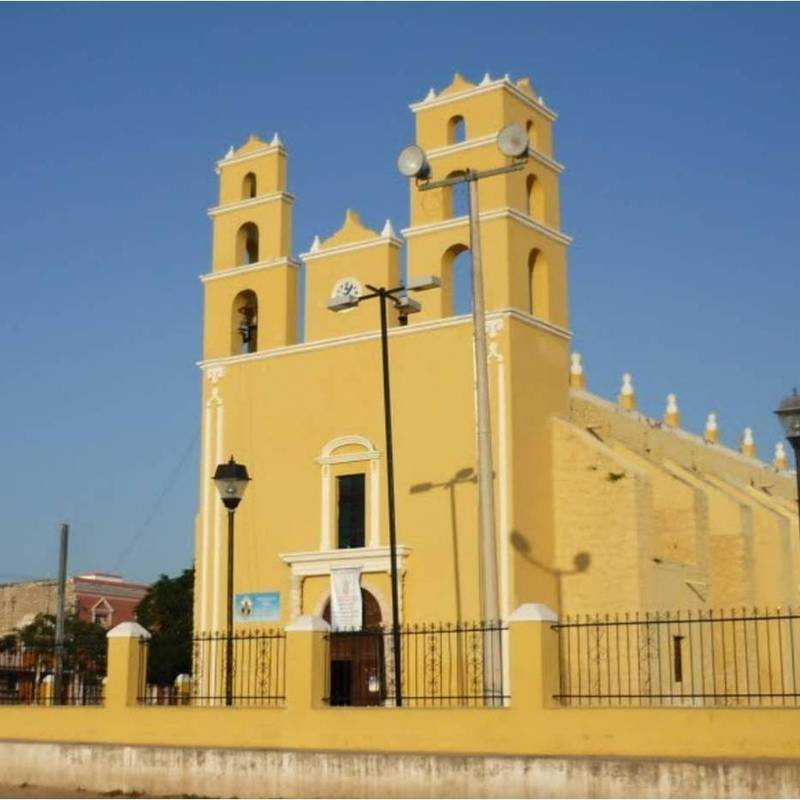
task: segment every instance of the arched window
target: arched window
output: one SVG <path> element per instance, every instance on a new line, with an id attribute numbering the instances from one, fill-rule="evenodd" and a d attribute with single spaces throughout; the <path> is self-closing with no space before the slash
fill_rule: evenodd
<path id="1" fill-rule="evenodd" d="M 258 301 L 255 292 L 249 290 L 245 290 L 236 295 L 233 303 L 232 310 L 231 355 L 257 352 L 258 316 Z"/>
<path id="2" fill-rule="evenodd" d="M 547 263 L 541 251 L 533 248 L 529 254 L 527 267 L 528 283 L 528 310 L 532 315 L 545 320 L 548 315 L 548 300 L 547 296 L 548 286 Z"/>
<path id="3" fill-rule="evenodd" d="M 537 142 L 536 141 L 536 129 L 532 120 L 528 119 L 525 126 L 528 135 L 528 139 L 530 147 L 535 150 Z"/>
<path id="4" fill-rule="evenodd" d="M 465 141 L 466 137 L 466 125 L 463 117 L 459 115 L 451 117 L 447 124 L 447 144 L 453 144 Z"/>
<path id="5" fill-rule="evenodd" d="M 237 240 L 236 244 L 237 252 L 236 256 L 237 266 L 252 264 L 258 262 L 259 258 L 259 232 L 257 227 L 254 223 L 248 222 L 241 226 L 237 234 Z"/>
<path id="6" fill-rule="evenodd" d="M 468 247 L 460 243 L 452 246 L 446 250 L 442 258 L 442 289 L 443 316 L 460 315 L 472 312 L 471 260 Z"/>
<path id="7" fill-rule="evenodd" d="M 545 222 L 544 195 L 544 190 L 541 182 L 534 174 L 529 174 L 526 179 L 526 187 L 527 213 L 531 218 L 541 222 Z"/>
<path id="8" fill-rule="evenodd" d="M 257 182 L 256 175 L 250 171 L 244 177 L 242 187 L 242 199 L 246 199 L 255 198 L 257 195 Z"/>
<path id="9" fill-rule="evenodd" d="M 463 182 L 444 188 L 444 219 L 466 216 L 469 214 L 469 187 L 467 183 Z M 465 174 L 463 170 L 457 170 L 449 173 L 446 177 L 451 178 Z"/>

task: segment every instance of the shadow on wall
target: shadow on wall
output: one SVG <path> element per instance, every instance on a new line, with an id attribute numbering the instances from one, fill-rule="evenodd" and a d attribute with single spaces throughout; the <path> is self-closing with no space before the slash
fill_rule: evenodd
<path id="1" fill-rule="evenodd" d="M 453 555 L 455 592 L 454 597 L 457 623 L 462 622 L 462 607 L 457 518 L 456 511 L 456 487 L 461 484 L 477 482 L 473 467 L 466 467 L 456 471 L 450 479 L 439 482 L 425 482 L 413 485 L 409 489 L 410 494 L 415 494 L 427 492 L 437 489 L 443 489 L 448 492 L 450 509 L 452 551 Z"/>
<path id="2" fill-rule="evenodd" d="M 560 616 L 562 612 L 562 589 L 563 577 L 579 574 L 588 571 L 591 563 L 591 554 L 585 551 L 579 551 L 572 559 L 573 568 L 568 570 L 560 570 L 550 565 L 545 564 L 537 560 L 531 555 L 531 542 L 518 531 L 514 530 L 509 537 L 511 545 L 518 554 L 527 561 L 553 578 L 556 588 L 557 612 Z"/>

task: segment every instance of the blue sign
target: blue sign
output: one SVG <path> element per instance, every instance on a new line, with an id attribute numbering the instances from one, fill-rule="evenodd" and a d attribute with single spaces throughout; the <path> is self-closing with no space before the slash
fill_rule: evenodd
<path id="1" fill-rule="evenodd" d="M 263 592 L 261 593 L 240 593 L 234 595 L 234 622 L 263 622 L 267 621 L 275 622 L 280 620 L 280 592 Z"/>

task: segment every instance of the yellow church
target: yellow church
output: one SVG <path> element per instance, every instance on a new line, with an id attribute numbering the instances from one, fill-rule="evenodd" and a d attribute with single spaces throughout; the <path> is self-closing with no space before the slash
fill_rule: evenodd
<path id="1" fill-rule="evenodd" d="M 355 209 L 342 209 L 343 225 L 296 255 L 292 245 L 293 196 L 289 191 L 287 151 L 277 134 L 269 141 L 253 136 L 218 162 L 219 200 L 209 212 L 213 228 L 212 269 L 205 275 L 200 487 L 196 532 L 195 632 L 223 630 L 226 623 L 228 565 L 225 510 L 210 477 L 233 454 L 253 479 L 236 514 L 233 586 L 237 630 L 257 624 L 287 625 L 304 616 L 331 619 L 332 588 L 339 574 L 354 576 L 362 596 L 364 625 L 390 624 L 392 617 L 380 328 L 377 304 L 365 303 L 335 314 L 330 301 L 435 275 L 441 286 L 418 296 L 422 309 L 405 320 L 390 312 L 388 342 L 391 364 L 397 528 L 398 613 L 402 624 L 481 619 L 473 316 L 455 313 L 454 276 L 470 246 L 469 222 L 454 186 L 426 191 L 409 179 L 410 225 L 398 232 L 389 220 L 381 230 L 366 228 Z M 498 131 L 515 122 L 528 133 L 525 167 L 485 178 L 479 188 L 492 438 L 498 597 L 502 621 L 527 602 L 547 606 L 561 616 L 796 605 L 798 592 L 798 529 L 794 482 L 781 447 L 772 463 L 759 460 L 749 430 L 739 452 L 720 445 L 715 414 L 700 434 L 682 430 L 676 397 L 668 397 L 663 420 L 637 412 L 633 378 L 622 377 L 619 397 L 610 400 L 591 393 L 591 370 L 571 348 L 567 266 L 570 238 L 560 226 L 559 182 L 564 166 L 555 158 L 554 129 L 557 117 L 527 79 L 491 78 L 472 83 L 457 74 L 448 87 L 412 104 L 417 144 L 427 154 L 432 179 L 503 167 L 511 160 L 497 149 Z M 304 295 L 298 297 L 299 270 L 305 270 Z"/>

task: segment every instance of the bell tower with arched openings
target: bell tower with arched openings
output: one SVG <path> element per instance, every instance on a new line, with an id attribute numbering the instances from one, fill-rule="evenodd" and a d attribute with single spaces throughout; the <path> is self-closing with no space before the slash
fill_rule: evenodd
<path id="1" fill-rule="evenodd" d="M 486 305 L 487 310 L 515 309 L 563 329 L 568 325 L 566 250 L 571 239 L 560 232 L 559 177 L 564 168 L 553 159 L 553 126 L 556 116 L 535 92 L 528 78 L 513 82 L 507 76 L 496 81 L 487 76 L 477 85 L 456 74 L 451 84 L 437 95 L 432 89 L 423 101 L 410 105 L 416 119 L 416 143 L 427 153 L 434 181 L 468 170 L 490 169 L 511 163 L 496 147 L 497 132 L 513 121 L 522 124 L 530 134 L 530 157 L 521 171 L 485 178 L 479 183 L 479 197 Z M 410 184 L 410 227 L 402 231 L 407 239 L 409 276 L 435 274 L 442 278 L 443 291 L 426 295 L 423 310 L 414 323 L 453 315 L 453 269 L 459 255 L 470 246 L 466 199 L 467 184 L 422 192 L 413 180 Z"/>
<path id="2" fill-rule="evenodd" d="M 205 288 L 204 358 L 215 358 L 250 353 L 291 344 L 296 341 L 297 299 L 297 270 L 299 265 L 291 256 L 293 196 L 286 191 L 287 179 L 286 151 L 277 134 L 269 144 L 253 135 L 238 149 L 231 148 L 217 164 L 219 179 L 219 204 L 208 211 L 213 224 L 212 271 L 202 277 Z"/>

